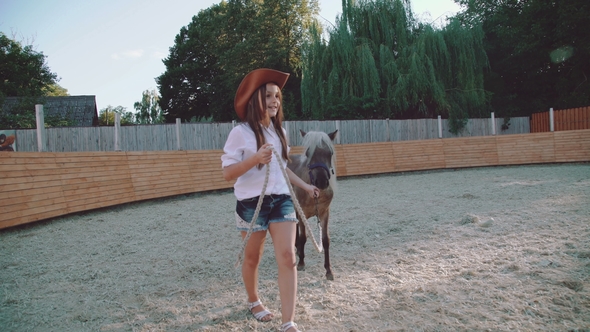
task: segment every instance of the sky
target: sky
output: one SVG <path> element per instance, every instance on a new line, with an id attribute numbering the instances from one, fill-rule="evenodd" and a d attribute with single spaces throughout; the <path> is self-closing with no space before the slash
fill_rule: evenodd
<path id="1" fill-rule="evenodd" d="M 98 111 L 109 106 L 123 106 L 128 111 L 135 112 L 133 104 L 141 99 L 144 90 L 157 90 L 156 78 L 166 71 L 162 60 L 167 56 L 177 34 L 183 26 L 187 26 L 198 12 L 222 1 L 220 0 L 83 0 L 0 0 L 0 30 L 9 37 L 28 45 L 33 45 L 34 49 L 46 55 L 46 64 L 60 78 L 59 85 L 68 90 L 69 95 L 95 95 Z M 446 16 L 451 16 L 461 8 L 451 0 L 410 0 L 416 16 L 426 22 L 440 21 Z M 342 14 L 341 0 L 319 0 L 321 18 L 334 24 L 336 16 Z"/>

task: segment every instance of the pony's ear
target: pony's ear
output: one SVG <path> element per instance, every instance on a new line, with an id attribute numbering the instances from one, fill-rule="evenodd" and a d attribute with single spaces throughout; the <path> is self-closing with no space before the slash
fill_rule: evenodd
<path id="1" fill-rule="evenodd" d="M 300 129 L 301 136 L 304 137 L 307 133 Z"/>
<path id="2" fill-rule="evenodd" d="M 329 137 L 333 142 L 336 137 L 338 130 L 336 130 L 333 132 L 328 134 Z"/>

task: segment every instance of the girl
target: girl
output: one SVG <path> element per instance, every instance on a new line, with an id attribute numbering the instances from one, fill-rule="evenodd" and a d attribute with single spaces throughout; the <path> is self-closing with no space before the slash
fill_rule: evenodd
<path id="1" fill-rule="evenodd" d="M 287 81 L 289 74 L 274 70 L 265 68 L 255 70 L 247 74 L 239 85 L 234 102 L 235 111 L 243 123 L 233 128 L 229 135 L 221 158 L 224 178 L 228 181 L 237 180 L 234 185 L 234 193 L 237 199 L 236 212 L 237 227 L 243 238 L 247 235 L 264 183 L 267 167 L 271 168 L 261 208 L 250 237 L 244 249 L 244 260 L 242 266 L 242 276 L 248 299 L 249 309 L 257 320 L 267 322 L 275 316 L 261 304 L 258 294 L 258 269 L 262 254 L 267 231 L 271 234 L 278 268 L 278 282 L 281 305 L 282 322 L 281 331 L 288 332 L 299 331 L 293 321 L 295 309 L 297 286 L 297 276 L 295 252 L 295 240 L 297 219 L 287 183 L 280 168 L 279 162 L 286 168 L 289 150 L 286 133 L 282 126 L 283 114 L 281 90 Z M 303 189 L 312 197 L 319 196 L 320 189 L 303 181 L 290 170 L 286 169 L 290 183 Z M 269 148 L 270 145 L 280 154 L 282 160 L 277 160 Z"/>

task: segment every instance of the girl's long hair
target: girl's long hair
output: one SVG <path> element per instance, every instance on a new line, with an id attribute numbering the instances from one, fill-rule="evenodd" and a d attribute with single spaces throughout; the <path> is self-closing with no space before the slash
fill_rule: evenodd
<path id="1" fill-rule="evenodd" d="M 261 124 L 261 120 L 263 119 L 263 113 L 266 112 L 266 83 L 254 92 L 249 101 L 247 106 L 246 117 L 246 121 L 252 129 L 254 131 L 257 143 L 257 150 L 266 143 L 263 133 L 264 128 Z M 271 123 L 280 139 L 282 147 L 282 158 L 290 162 L 287 149 L 288 143 L 282 128 L 282 123 L 284 115 L 283 112 L 283 98 L 282 93 L 279 89 L 279 96 L 280 104 L 276 116 L 270 118 Z M 260 164 L 257 166 L 260 170 L 264 165 Z"/>

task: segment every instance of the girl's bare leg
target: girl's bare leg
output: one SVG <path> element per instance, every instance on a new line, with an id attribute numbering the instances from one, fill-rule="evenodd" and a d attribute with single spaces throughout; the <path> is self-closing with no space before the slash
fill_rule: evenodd
<path id="1" fill-rule="evenodd" d="M 281 305 L 282 323 L 293 321 L 295 313 L 295 309 L 297 288 L 297 275 L 295 249 L 296 222 L 279 222 L 269 224 L 269 229 L 273 242 L 278 269 L 278 280 Z"/>
<path id="2" fill-rule="evenodd" d="M 254 302 L 259 300 L 258 287 L 258 275 L 259 265 L 263 252 L 266 235 L 266 231 L 259 231 L 257 232 L 253 232 L 250 237 L 244 251 L 244 260 L 242 266 L 242 275 L 243 281 L 248 297 L 248 302 Z M 252 313 L 256 313 L 265 310 L 264 306 L 260 305 L 252 308 Z M 270 321 L 274 315 L 270 314 L 262 318 L 263 321 Z M 246 232 L 242 232 L 242 239 L 246 236 Z"/>

